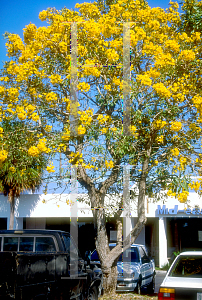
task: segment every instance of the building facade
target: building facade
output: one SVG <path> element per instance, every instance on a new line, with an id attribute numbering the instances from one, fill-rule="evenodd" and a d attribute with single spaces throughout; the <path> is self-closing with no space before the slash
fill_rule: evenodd
<path id="1" fill-rule="evenodd" d="M 188 205 L 179 202 L 174 198 L 170 198 L 154 203 L 150 199 L 146 199 L 146 209 L 147 223 L 137 239 L 135 243 L 145 244 L 148 248 L 152 257 L 154 257 L 156 265 L 161 267 L 166 264 L 173 256 L 173 252 L 175 252 L 192 249 L 193 250 L 202 249 L 202 199 L 195 193 L 190 193 Z M 68 194 L 25 194 L 16 200 L 14 229 L 30 229 L 34 228 L 41 229 L 58 229 L 66 231 L 70 231 L 70 224 L 71 212 L 70 199 Z M 94 246 L 94 241 L 93 216 L 92 211 L 87 201 L 83 202 L 77 201 L 78 233 L 78 243 L 89 246 L 89 250 L 93 250 Z M 8 229 L 9 223 L 10 207 L 7 198 L 0 194 L 0 229 Z M 130 215 L 125 217 L 122 213 L 123 221 L 123 239 L 130 230 L 134 227 L 137 220 L 136 204 L 131 202 L 130 206 Z M 113 217 L 111 217 L 107 225 L 107 230 L 110 242 L 116 239 L 116 229 Z M 87 199 L 87 195 L 83 195 L 83 199 Z M 112 197 L 108 196 L 109 203 Z"/>

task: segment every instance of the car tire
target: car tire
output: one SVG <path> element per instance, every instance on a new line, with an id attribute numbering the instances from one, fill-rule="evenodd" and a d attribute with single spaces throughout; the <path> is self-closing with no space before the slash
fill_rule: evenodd
<path id="1" fill-rule="evenodd" d="M 149 285 L 148 284 L 147 291 L 149 294 L 154 294 L 155 288 L 155 279 L 153 276 L 152 281 Z"/>
<path id="2" fill-rule="evenodd" d="M 141 295 L 141 283 L 142 282 L 138 281 L 135 291 L 138 295 Z"/>
<path id="3" fill-rule="evenodd" d="M 91 288 L 89 292 L 88 299 L 89 300 L 98 300 L 98 292 L 96 287 L 95 286 Z"/>

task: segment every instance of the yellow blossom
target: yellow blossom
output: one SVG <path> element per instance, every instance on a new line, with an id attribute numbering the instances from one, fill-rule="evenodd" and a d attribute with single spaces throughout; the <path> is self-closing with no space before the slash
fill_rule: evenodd
<path id="1" fill-rule="evenodd" d="M 173 156 L 178 156 L 179 155 L 179 151 L 178 148 L 173 148 L 175 149 L 171 149 L 171 152 Z"/>
<path id="2" fill-rule="evenodd" d="M 179 131 L 182 127 L 182 125 L 180 121 L 175 121 L 171 122 L 171 130 L 174 131 Z"/>
<path id="3" fill-rule="evenodd" d="M 35 146 L 33 146 L 29 148 L 28 153 L 29 155 L 35 157 L 39 156 L 39 152 L 40 153 L 38 148 Z"/>

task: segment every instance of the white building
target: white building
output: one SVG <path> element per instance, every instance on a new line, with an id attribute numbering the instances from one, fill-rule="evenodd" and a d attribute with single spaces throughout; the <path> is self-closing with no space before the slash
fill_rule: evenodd
<path id="1" fill-rule="evenodd" d="M 174 251 L 181 251 L 187 249 L 202 249 L 202 199 L 195 193 L 190 193 L 189 200 L 189 205 L 180 203 L 174 198 L 169 198 L 163 201 L 153 203 L 146 199 L 146 209 L 147 223 L 135 243 L 145 244 L 150 250 L 152 255 L 155 259 L 156 265 L 162 266 L 166 264 Z M 16 200 L 15 213 L 15 220 L 14 229 L 29 229 L 33 228 L 44 229 L 59 229 L 68 231 L 69 229 L 71 212 L 69 202 L 69 194 L 25 194 Z M 91 208 L 87 203 L 77 202 L 77 209 L 78 225 L 91 224 L 93 227 L 93 216 Z M 0 195 L 1 206 L 0 207 L 0 229 L 8 229 L 9 221 L 10 207 L 6 197 Z M 130 217 L 123 218 L 124 229 L 128 226 L 129 230 L 133 227 L 137 219 L 136 207 L 135 203 L 131 203 Z M 107 227 L 109 237 L 113 238 L 116 229 L 112 218 Z M 90 236 L 89 226 L 85 235 L 81 234 L 80 238 L 84 237 L 93 240 Z M 84 225 L 82 230 L 85 234 Z M 114 199 L 109 197 L 109 201 Z M 126 231 L 123 235 L 125 237 Z"/>

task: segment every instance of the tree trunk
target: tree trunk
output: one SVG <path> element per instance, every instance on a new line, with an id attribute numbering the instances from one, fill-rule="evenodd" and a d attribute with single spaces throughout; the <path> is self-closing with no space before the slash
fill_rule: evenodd
<path id="1" fill-rule="evenodd" d="M 15 202 L 15 198 L 14 191 L 12 190 L 10 190 L 8 196 L 8 200 L 10 204 L 10 217 L 9 226 L 9 230 L 13 230 L 14 226 L 14 218 Z"/>

